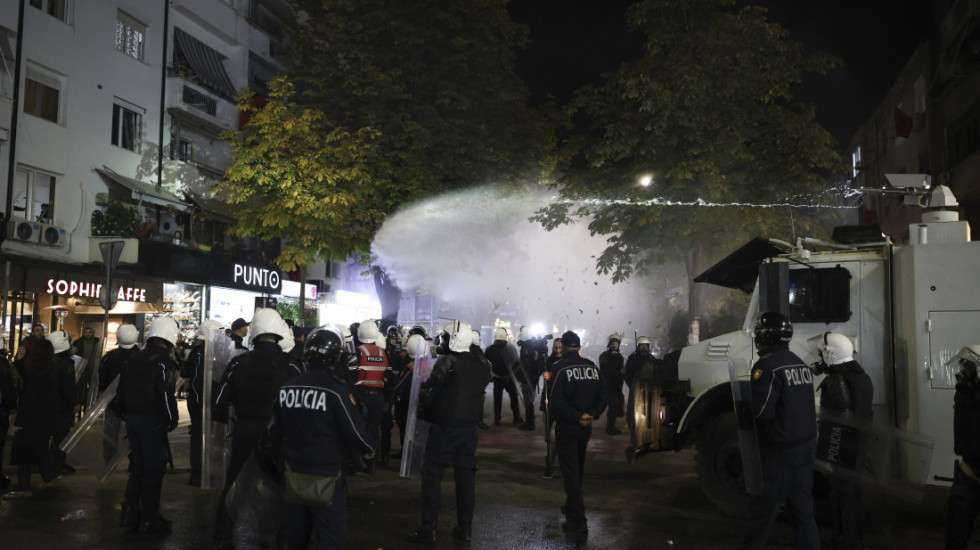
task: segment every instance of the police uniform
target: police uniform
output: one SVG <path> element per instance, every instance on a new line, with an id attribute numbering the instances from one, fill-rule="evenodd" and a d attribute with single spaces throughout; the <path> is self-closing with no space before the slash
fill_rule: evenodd
<path id="1" fill-rule="evenodd" d="M 975 374 L 975 366 L 969 376 L 957 375 L 958 381 L 953 399 L 954 419 L 953 431 L 954 441 L 954 453 L 962 458 L 954 464 L 954 482 L 949 494 L 946 527 L 946 549 L 951 550 L 966 549 L 974 530 L 974 522 L 980 510 L 980 381 Z"/>
<path id="2" fill-rule="evenodd" d="M 273 341 L 255 341 L 253 351 L 244 353 L 232 359 L 224 373 L 214 405 L 213 417 L 216 422 L 227 423 L 231 405 L 235 408 L 235 420 L 230 457 L 225 478 L 225 486 L 219 500 L 215 536 L 220 539 L 231 538 L 232 521 L 225 508 L 225 497 L 249 455 L 257 445 L 272 415 L 279 389 L 286 381 L 301 373 L 303 369 Z"/>
<path id="3" fill-rule="evenodd" d="M 375 452 L 373 441 L 357 408 L 349 384 L 331 374 L 328 366 L 316 360 L 309 360 L 308 371 L 290 380 L 279 389 L 269 430 L 270 441 L 290 471 L 327 477 L 338 476 L 351 448 L 364 455 Z M 341 548 L 345 547 L 348 515 L 346 507 L 347 485 L 342 475 L 335 483 L 335 491 L 330 506 L 314 507 L 297 504 L 286 504 L 284 517 L 285 549 L 305 549 L 311 530 L 316 529 L 319 548 Z"/>
<path id="4" fill-rule="evenodd" d="M 191 472 L 188 484 L 199 486 L 201 482 L 202 452 L 203 394 L 203 369 L 205 342 L 197 341 L 191 348 L 182 368 L 181 376 L 190 380 L 190 389 L 187 394 L 186 403 L 190 420 L 190 466 Z"/>
<path id="5" fill-rule="evenodd" d="M 103 432 L 103 456 L 106 467 L 110 464 L 118 451 L 118 436 L 122 421 L 122 414 L 121 393 L 117 384 L 117 395 L 107 406 L 105 414 L 105 422 Z M 129 348 L 119 348 L 109 351 L 103 358 L 99 366 L 99 385 L 98 390 L 100 394 L 106 390 L 113 380 L 120 376 L 127 361 L 139 352 L 137 345 Z"/>
<path id="6" fill-rule="evenodd" d="M 159 516 L 159 504 L 169 445 L 166 434 L 176 428 L 178 423 L 178 410 L 173 386 L 167 382 L 167 371 L 176 366 L 167 348 L 157 344 L 157 339 L 151 339 L 149 344 L 126 362 L 121 375 L 118 392 L 121 396 L 130 448 L 130 474 L 125 493 L 122 526 L 135 527 L 138 518 L 140 531 L 153 532 L 168 528 L 170 523 Z"/>
<path id="7" fill-rule="evenodd" d="M 415 542 L 433 542 L 441 501 L 441 484 L 446 468 L 451 465 L 454 469 L 457 521 L 454 537 L 468 540 L 470 535 L 475 501 L 475 488 L 476 450 L 478 439 L 482 395 L 491 378 L 491 366 L 470 353 L 454 351 L 439 357 L 429 377 L 420 388 L 419 403 L 428 413 L 432 425 L 425 449 L 422 477 L 422 526 L 409 539 Z"/>
<path id="8" fill-rule="evenodd" d="M 380 447 L 382 464 L 387 464 L 390 456 L 392 433 L 395 423 L 395 407 L 396 397 L 395 392 L 404 374 L 403 360 L 397 345 L 389 345 L 384 352 L 389 364 L 384 377 L 384 403 L 383 412 L 380 424 L 381 434 L 381 440 Z M 405 431 L 402 426 L 400 431 Z"/>
<path id="9" fill-rule="evenodd" d="M 600 371 L 607 386 L 607 394 L 609 409 L 607 413 L 606 432 L 615 435 L 621 433 L 616 427 L 616 419 L 624 415 L 624 399 L 622 390 L 624 374 L 624 359 L 619 350 L 608 349 L 599 355 L 599 363 Z"/>
<path id="10" fill-rule="evenodd" d="M 546 419 L 545 436 L 546 444 L 551 439 L 550 452 L 547 452 L 545 459 L 545 471 L 543 477 L 550 480 L 553 476 L 553 471 L 554 463 L 557 457 L 557 447 L 553 439 L 552 430 L 555 425 L 555 418 L 550 409 L 550 397 L 548 397 L 552 383 L 550 379 L 545 379 L 543 383 L 542 397 L 539 409 L 543 412 Z M 562 358 L 553 350 L 546 361 L 544 370 L 549 378 L 554 376 L 556 363 Z"/>
<path id="11" fill-rule="evenodd" d="M 544 367 L 545 359 L 548 354 L 544 339 L 538 340 L 532 339 L 519 342 L 520 350 L 520 361 L 522 369 L 517 374 L 524 400 L 525 410 L 525 422 L 519 428 L 525 430 L 533 430 L 535 426 L 535 419 L 534 402 L 537 386 Z"/>
<path id="12" fill-rule="evenodd" d="M 518 426 L 521 422 L 520 405 L 514 380 L 506 362 L 507 354 L 504 353 L 504 347 L 508 345 L 506 341 L 496 340 L 485 350 L 485 356 L 492 366 L 494 425 L 501 425 L 501 413 L 503 393 L 505 389 L 509 397 L 513 418 L 513 424 Z"/>
<path id="13" fill-rule="evenodd" d="M 648 350 L 637 350 L 628 357 L 625 363 L 624 380 L 628 387 L 628 394 L 625 411 L 626 422 L 630 432 L 630 449 L 637 447 L 638 441 L 635 413 L 635 397 L 637 380 L 642 377 L 651 376 L 657 371 L 658 359 Z"/>
<path id="14" fill-rule="evenodd" d="M 384 390 L 386 377 L 390 367 L 387 352 L 377 345 L 372 343 L 362 343 L 357 349 L 357 363 L 351 369 L 354 375 L 357 398 L 362 402 L 366 410 L 365 419 L 368 430 L 374 441 L 381 441 L 381 427 L 385 406 Z M 375 458 L 368 462 L 369 468 L 373 469 Z"/>
<path id="15" fill-rule="evenodd" d="M 762 356 L 753 368 L 750 384 L 753 410 L 755 414 L 763 472 L 764 493 L 751 498 L 749 519 L 739 549 L 760 549 L 764 547 L 781 506 L 785 503 L 785 512 L 794 526 L 796 549 L 820 549 L 820 542 L 814 518 L 813 501 L 811 494 L 816 426 L 815 398 L 812 374 L 808 366 L 787 348 L 786 343 L 769 347 L 761 352 Z"/>
<path id="16" fill-rule="evenodd" d="M 598 367 L 591 361 L 579 355 L 580 339 L 574 332 L 566 332 L 562 337 L 563 355 L 555 365 L 549 396 L 549 408 L 556 421 L 556 436 L 557 452 L 566 494 L 566 502 L 562 509 L 567 520 L 562 526 L 564 530 L 579 532 L 588 531 L 582 489 L 586 451 L 592 431 L 591 421 L 585 425 L 581 423 L 584 414 L 588 414 L 593 421 L 598 419 L 607 407 L 605 386 Z"/>

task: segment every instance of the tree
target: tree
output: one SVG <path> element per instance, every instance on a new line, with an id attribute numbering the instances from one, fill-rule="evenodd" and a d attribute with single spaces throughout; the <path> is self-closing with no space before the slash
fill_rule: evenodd
<path id="1" fill-rule="evenodd" d="M 604 76 L 604 83 L 579 90 L 569 106 L 570 115 L 585 129 L 575 133 L 563 149 L 560 193 L 565 200 L 542 210 L 533 218 L 549 229 L 581 218 L 588 220 L 592 234 L 608 235 L 608 246 L 597 260 L 597 270 L 620 281 L 662 262 L 684 260 L 690 278 L 698 274 L 708 259 L 759 233 L 789 234 L 794 227 L 810 225 L 806 210 L 742 206 L 712 207 L 707 204 L 776 204 L 784 202 L 817 203 L 826 186 L 825 176 L 843 167 L 832 136 L 815 121 L 813 106 L 792 103 L 792 88 L 806 72 L 826 73 L 837 61 L 821 54 L 805 55 L 800 44 L 787 39 L 787 31 L 767 20 L 764 8 L 736 6 L 734 0 L 646 0 L 629 9 L 630 26 L 645 37 L 643 55 Z M 689 308 L 696 312 L 699 303 L 696 285 L 691 285 Z M 636 184 L 643 175 L 650 175 L 653 184 L 645 188 Z"/>
<path id="2" fill-rule="evenodd" d="M 252 93 L 243 93 L 237 97 L 238 108 L 251 117 L 241 131 L 227 135 L 232 147 L 233 163 L 214 190 L 228 205 L 237 222 L 232 230 L 236 235 L 268 239 L 285 238 L 281 253 L 275 261 L 284 271 L 301 268 L 313 262 L 317 256 L 327 259 L 348 256 L 369 244 L 375 226 L 383 217 L 383 212 L 370 206 L 375 188 L 365 166 L 376 154 L 376 132 L 365 127 L 351 131 L 331 123 L 322 111 L 295 103 L 292 83 L 278 76 L 271 82 L 268 100 L 261 107 L 252 102 Z"/>
<path id="3" fill-rule="evenodd" d="M 234 172 L 227 174 L 236 187 L 275 184 L 278 166 L 295 162 L 297 170 L 306 169 L 310 161 L 302 160 L 311 148 L 301 145 L 298 152 L 274 133 L 294 116 L 316 117 L 317 128 L 310 126 L 301 138 L 320 143 L 312 133 L 326 132 L 344 140 L 330 144 L 357 158 L 341 158 L 350 168 L 352 200 L 344 201 L 345 213 L 323 205 L 340 229 L 328 237 L 323 253 L 339 258 L 352 251 L 368 254 L 372 235 L 386 216 L 403 204 L 445 191 L 487 183 L 521 185 L 546 179 L 554 165 L 555 110 L 545 106 L 536 110 L 527 105 L 527 90 L 515 71 L 516 50 L 526 43 L 528 29 L 509 20 L 505 0 L 475 0 L 464 2 L 392 2 L 384 0 L 291 0 L 300 15 L 291 38 L 283 81 L 291 84 L 288 104 L 265 124 L 253 118 L 242 135 L 251 135 L 253 125 L 262 124 L 277 143 L 238 140 Z M 287 237 L 286 248 L 295 245 L 294 235 L 286 233 L 277 213 L 272 224 L 245 217 L 242 233 L 271 235 L 280 230 Z M 275 155 L 275 162 L 253 167 L 252 156 Z M 382 311 L 386 319 L 397 315 L 397 300 L 383 300 L 396 311 Z M 285 260 L 311 257 L 305 252 L 283 254 Z M 390 277 L 378 277 L 381 286 L 394 284 Z"/>

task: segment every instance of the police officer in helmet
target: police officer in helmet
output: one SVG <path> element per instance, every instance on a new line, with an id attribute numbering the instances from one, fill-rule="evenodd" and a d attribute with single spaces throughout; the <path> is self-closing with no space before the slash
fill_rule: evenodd
<path id="1" fill-rule="evenodd" d="M 953 427 L 954 443 L 954 452 L 962 458 L 954 464 L 954 482 L 949 494 L 946 530 L 946 549 L 951 550 L 959 550 L 967 548 L 968 542 L 972 535 L 975 519 L 980 510 L 980 379 L 977 374 L 980 363 L 980 345 L 972 345 L 964 348 L 950 361 L 958 363 L 960 370 L 956 375 L 957 381 L 954 398 L 954 423 Z"/>
<path id="2" fill-rule="evenodd" d="M 608 338 L 607 349 L 599 355 L 599 366 L 604 380 L 607 385 L 607 394 L 609 408 L 607 412 L 606 433 L 612 435 L 618 435 L 622 433 L 616 426 L 616 419 L 624 414 L 624 399 L 622 390 L 625 364 L 620 349 L 622 337 L 617 333 L 613 333 Z"/>
<path id="3" fill-rule="evenodd" d="M 753 367 L 750 383 L 752 406 L 758 435 L 763 474 L 764 493 L 751 496 L 749 516 L 739 549 L 760 549 L 764 547 L 782 505 L 795 530 L 795 549 L 820 549 L 820 542 L 814 517 L 813 499 L 811 494 L 816 428 L 815 396 L 811 369 L 788 348 L 794 330 L 788 318 L 779 312 L 766 311 L 760 314 L 754 330 L 755 345 L 760 357 Z"/>
<path id="4" fill-rule="evenodd" d="M 126 363 L 121 373 L 118 393 L 121 397 L 131 454 L 129 479 L 126 488 L 120 523 L 122 527 L 137 528 L 141 533 L 156 534 L 169 532 L 171 522 L 159 515 L 160 499 L 169 446 L 167 434 L 178 426 L 178 410 L 173 386 L 166 373 L 177 366 L 171 355 L 179 333 L 177 322 L 171 317 L 156 318 L 146 333 L 146 347 Z"/>
<path id="5" fill-rule="evenodd" d="M 351 449 L 368 459 L 374 458 L 375 448 L 364 422 L 355 405 L 351 387 L 346 381 L 349 353 L 342 334 L 336 328 L 325 326 L 316 329 L 308 335 L 304 349 L 307 371 L 286 382 L 279 390 L 269 431 L 272 448 L 282 460 L 288 476 L 296 473 L 318 482 L 333 480 L 333 493 L 328 502 L 310 503 L 287 490 L 285 495 L 284 546 L 287 550 L 306 548 L 311 531 L 315 529 L 320 548 L 344 548 L 346 540 L 348 514 L 346 507 L 347 485 L 340 471 Z"/>

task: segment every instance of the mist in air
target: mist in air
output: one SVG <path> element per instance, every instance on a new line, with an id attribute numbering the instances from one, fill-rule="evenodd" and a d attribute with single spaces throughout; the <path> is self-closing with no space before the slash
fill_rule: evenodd
<path id="1" fill-rule="evenodd" d="M 450 193 L 408 206 L 388 217 L 377 234 L 371 250 L 378 262 L 406 293 L 420 288 L 439 297 L 449 310 L 438 313 L 479 326 L 491 325 L 500 316 L 513 319 L 515 328 L 541 323 L 547 332 L 555 331 L 556 338 L 565 330 L 576 330 L 583 339 L 584 354 L 595 359 L 605 346 L 607 335 L 619 331 L 632 340 L 634 327 L 642 335 L 655 337 L 663 330 L 656 314 L 662 313 L 663 282 L 657 276 L 639 277 L 614 285 L 609 276 L 596 274 L 595 260 L 607 244 L 603 236 L 590 236 L 586 223 L 580 222 L 549 231 L 527 218 L 554 198 L 554 193 L 545 189 L 513 192 L 488 186 Z"/>

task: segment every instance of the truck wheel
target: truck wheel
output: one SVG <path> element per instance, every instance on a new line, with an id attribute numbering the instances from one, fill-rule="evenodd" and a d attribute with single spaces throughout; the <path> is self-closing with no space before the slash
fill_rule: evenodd
<path id="1" fill-rule="evenodd" d="M 696 468 L 703 491 L 709 500 L 718 507 L 727 515 L 738 518 L 746 518 L 748 513 L 749 496 L 746 492 L 737 432 L 737 422 L 734 412 L 726 412 L 708 422 L 701 432 L 696 445 Z"/>

